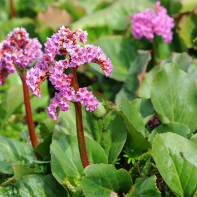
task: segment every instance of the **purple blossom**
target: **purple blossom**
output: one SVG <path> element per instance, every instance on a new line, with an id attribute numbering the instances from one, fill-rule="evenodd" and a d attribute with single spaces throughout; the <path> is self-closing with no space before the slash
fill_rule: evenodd
<path id="1" fill-rule="evenodd" d="M 159 1 L 158 0 L 154 6 L 153 5 L 153 10 L 151 9 L 146 9 L 146 10 L 139 13 L 136 13 L 132 18 L 132 24 L 133 22 L 132 28 L 132 32 L 133 36 L 137 39 L 142 39 L 140 38 L 144 37 L 149 40 L 155 39 L 154 38 L 154 34 L 158 35 L 163 37 L 165 43 L 169 43 L 171 42 L 173 37 L 173 33 L 171 30 L 174 26 L 174 19 L 167 14 L 167 9 L 161 6 Z"/>
<path id="2" fill-rule="evenodd" d="M 161 124 L 159 117 L 156 113 L 149 121 L 147 124 L 151 130 L 152 130 Z"/>
<path id="3" fill-rule="evenodd" d="M 59 110 L 66 111 L 70 109 L 70 102 L 80 102 L 84 107 L 85 105 L 87 111 L 93 111 L 97 108 L 98 102 L 95 96 L 85 88 L 80 88 L 76 93 L 71 85 L 72 78 L 72 74 L 67 75 L 64 73 L 65 69 L 70 68 L 77 68 L 81 65 L 91 62 L 95 63 L 100 65 L 105 75 L 107 76 L 112 72 L 113 67 L 109 58 L 108 59 L 100 47 L 92 45 L 86 45 L 82 46 L 76 42 L 78 41 L 84 44 L 87 42 L 87 37 L 88 33 L 86 31 L 82 31 L 82 29 L 78 29 L 72 33 L 70 30 L 62 26 L 59 31 L 51 36 L 51 38 L 47 38 L 47 42 L 45 44 L 45 54 L 39 58 L 37 63 L 34 68 L 31 68 L 27 75 L 27 84 L 29 87 L 32 94 L 38 97 L 41 97 L 41 93 L 40 88 L 41 83 L 48 77 L 52 84 L 58 92 L 55 93 L 55 95 L 47 109 L 49 117 L 53 119 L 57 119 L 58 114 Z M 56 55 L 62 55 L 66 58 L 63 60 L 56 61 L 55 58 Z"/>
<path id="4" fill-rule="evenodd" d="M 30 66 L 30 64 L 36 60 L 36 58 L 42 55 L 42 51 L 41 50 L 42 46 L 36 38 L 30 39 L 28 34 L 24 28 L 15 28 L 14 30 L 7 34 L 6 40 L 5 40 L 0 43 L 0 85 L 4 84 L 5 83 L 5 79 L 9 76 L 9 73 L 15 73 L 16 71 L 16 65 L 20 71 L 21 67 L 26 67 Z"/>

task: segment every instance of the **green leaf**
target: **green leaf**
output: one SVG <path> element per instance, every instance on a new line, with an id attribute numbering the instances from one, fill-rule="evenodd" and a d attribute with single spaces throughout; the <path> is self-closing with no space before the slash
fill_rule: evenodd
<path id="1" fill-rule="evenodd" d="M 173 52 L 172 55 L 172 63 L 179 67 L 181 69 L 185 71 L 186 73 L 189 68 L 191 63 L 192 63 L 192 59 L 191 56 L 190 56 L 186 53 L 177 53 Z"/>
<path id="2" fill-rule="evenodd" d="M 9 89 L 7 94 L 6 96 L 0 105 L 0 109 L 1 109 L 0 115 L 1 121 L 6 120 L 14 113 L 16 109 L 18 109 L 21 105 L 22 107 L 23 100 L 24 102 L 23 95 L 23 90 L 22 85 L 12 85 Z M 16 96 L 17 94 L 17 98 Z"/>
<path id="3" fill-rule="evenodd" d="M 189 197 L 193 195 L 197 188 L 197 185 L 193 183 L 197 183 L 197 147 L 194 143 L 179 135 L 172 133 L 166 133 L 164 134 L 160 134 L 156 136 L 153 142 L 153 156 L 156 163 L 158 169 L 162 177 L 173 192 L 177 195 L 182 197 L 187 196 Z"/>
<path id="4" fill-rule="evenodd" d="M 36 159 L 32 148 L 30 144 L 28 144 L 12 139 L 10 139 L 0 136 L 0 163 L 1 165 L 0 172 L 7 174 L 13 174 L 12 167 L 12 165 L 16 165 L 20 163 L 20 162 L 24 162 L 28 164 L 28 163 L 32 163 L 32 161 Z"/>
<path id="5" fill-rule="evenodd" d="M 83 168 L 80 157 L 79 152 L 77 137 L 78 136 L 68 136 L 70 135 L 62 136 L 57 136 L 55 134 L 51 145 L 51 167 L 52 173 L 57 180 L 58 180 L 58 182 L 62 184 L 64 179 L 68 176 L 82 176 L 83 174 Z M 86 137 L 85 139 L 88 158 L 91 164 L 96 163 L 107 163 L 107 157 L 100 145 L 96 142 Z"/>
<path id="6" fill-rule="evenodd" d="M 95 196 L 100 197 L 110 197 L 110 194 L 115 193 L 113 192 L 120 193 L 127 193 L 130 188 L 132 184 L 132 180 L 130 176 L 127 171 L 123 169 L 117 170 L 116 170 L 114 166 L 110 165 L 101 164 L 97 164 L 95 165 L 91 165 L 85 168 L 85 176 L 82 181 L 82 187 L 86 197 L 91 197 Z"/>
<path id="7" fill-rule="evenodd" d="M 39 128 L 42 138 L 44 138 L 48 136 L 49 134 L 53 132 L 55 127 L 57 123 L 57 121 L 50 118 L 48 118 L 40 122 L 39 123 Z"/>
<path id="8" fill-rule="evenodd" d="M 103 128 L 102 120 L 94 116 L 95 115 L 91 112 L 87 112 L 84 107 L 82 107 L 83 123 L 85 136 L 91 138 L 100 143 L 101 138 L 102 134 L 102 126 Z M 70 103 L 70 110 L 65 112 L 60 112 L 58 119 L 58 123 L 55 127 L 55 132 L 68 134 L 69 135 L 75 135 L 77 134 L 76 125 L 76 121 L 74 104 Z"/>
<path id="9" fill-rule="evenodd" d="M 140 113 L 143 119 L 144 124 L 145 126 L 150 119 L 150 116 L 151 118 L 153 114 L 154 116 L 154 109 L 150 99 L 142 99 L 136 98 L 138 99 L 134 99 L 132 102 L 135 106 L 136 108 Z"/>
<path id="10" fill-rule="evenodd" d="M 196 130 L 197 126 L 197 120 L 196 122 L 197 116 L 197 87 L 194 81 L 190 78 L 189 78 L 187 74 L 181 70 L 176 66 L 172 64 L 167 64 L 163 66 L 163 70 L 155 77 L 152 83 L 151 92 L 151 99 L 154 107 L 157 113 L 163 115 L 168 118 L 169 122 L 180 122 L 185 124 L 189 126 L 192 132 Z"/>
<path id="11" fill-rule="evenodd" d="M 133 126 L 145 136 L 145 127 L 142 117 L 140 113 L 135 106 L 133 102 L 129 101 L 126 99 L 121 99 L 120 102 L 120 109 L 128 119 Z"/>
<path id="12" fill-rule="evenodd" d="M 87 27 L 101 27 L 106 26 L 110 29 L 115 30 L 122 30 L 126 29 L 127 25 L 127 20 L 126 16 L 131 14 L 132 13 L 141 11 L 153 5 L 153 1 L 149 0 L 132 0 L 134 1 L 126 0 L 118 0 L 109 6 L 101 10 L 92 13 L 83 17 L 72 24 L 72 29 L 74 30 L 81 27 L 83 30 Z"/>
<path id="13" fill-rule="evenodd" d="M 180 30 L 179 36 L 180 34 L 180 36 L 184 41 L 187 47 L 190 48 L 194 47 L 195 48 L 197 47 L 194 42 L 195 41 L 193 41 L 196 35 L 197 27 L 196 23 L 197 17 L 197 15 L 195 14 L 189 14 L 191 15 L 183 16 L 184 17 L 181 21 Z"/>
<path id="14" fill-rule="evenodd" d="M 146 99 L 150 98 L 150 94 L 151 84 L 154 77 L 161 69 L 161 66 L 156 66 L 152 69 L 151 70 L 151 71 L 147 73 L 146 74 L 142 82 L 142 83 L 137 91 L 137 96 L 142 98 Z"/>
<path id="15" fill-rule="evenodd" d="M 123 99 L 122 99 L 120 103 L 121 103 L 120 108 L 121 111 L 120 114 L 122 116 L 128 132 L 127 135 L 127 141 L 125 147 L 130 151 L 129 156 L 132 157 L 138 156 L 142 154 L 143 152 L 149 150 L 147 149 L 151 148 L 151 144 L 145 139 L 145 127 L 140 112 L 138 112 L 135 106 L 132 102 L 128 102 L 127 100 Z"/>
<path id="16" fill-rule="evenodd" d="M 44 141 L 38 144 L 38 145 L 34 150 L 41 156 L 44 161 L 49 161 L 51 156 L 50 155 L 50 147 L 52 140 L 52 133 L 51 133 L 46 137 L 45 137 Z"/>
<path id="17" fill-rule="evenodd" d="M 145 72 L 146 68 L 147 67 L 150 60 L 151 60 L 151 56 L 150 51 L 140 51 L 139 50 L 138 55 L 133 63 L 130 67 L 128 71 L 128 74 L 126 78 L 125 82 L 123 86 L 119 92 L 116 97 L 116 103 L 119 99 L 123 98 L 127 98 L 130 100 L 136 98 L 136 90 L 137 90 L 139 86 L 139 82 L 138 77 L 141 73 Z"/>
<path id="18" fill-rule="evenodd" d="M 24 176 L 34 174 L 36 173 L 36 168 L 33 169 L 33 168 L 26 167 L 21 165 L 16 165 L 12 166 L 14 173 L 14 178 L 15 180 L 19 180 Z"/>
<path id="19" fill-rule="evenodd" d="M 104 118 L 104 124 L 103 133 L 101 141 L 101 145 L 103 148 L 105 152 L 108 157 L 108 163 L 112 163 L 115 161 L 122 150 L 124 145 L 126 141 L 127 133 L 127 129 L 122 118 L 117 112 L 113 111 L 110 111 Z"/>
<path id="20" fill-rule="evenodd" d="M 149 141 L 152 142 L 153 140 L 153 139 L 157 133 L 165 133 L 170 132 L 175 133 L 184 137 L 188 137 L 190 133 L 190 130 L 188 126 L 182 123 L 175 122 L 171 122 L 171 123 L 162 124 L 154 129 L 150 135 L 149 136 Z"/>
<path id="21" fill-rule="evenodd" d="M 185 12 L 192 11 L 194 9 L 195 9 L 197 2 L 197 0 L 181 0 L 182 7 L 181 12 Z"/>
<path id="22" fill-rule="evenodd" d="M 137 55 L 136 48 L 132 43 L 131 40 L 122 36 L 117 36 L 113 35 L 115 36 L 104 36 L 98 39 L 94 44 L 100 46 L 107 56 L 111 59 L 113 67 L 112 73 L 109 76 L 109 77 L 118 81 L 123 81 L 127 78 L 128 71 L 131 65 L 134 61 Z M 90 63 L 91 68 L 92 68 L 101 73 L 103 73 L 101 68 L 98 64 Z"/>
<path id="23" fill-rule="evenodd" d="M 128 194 L 124 197 L 161 197 L 161 193 L 160 192 L 156 186 L 156 178 L 153 174 L 153 176 L 144 178 L 138 178 Z"/>
<path id="24" fill-rule="evenodd" d="M 50 175 L 29 175 L 25 176 L 21 179 L 17 181 L 15 182 L 17 183 L 7 185 L 0 188 L 0 196 L 12 197 L 16 196 L 27 197 L 50 197 L 50 196 L 54 197 L 58 197 L 63 196 L 67 197 L 67 193 L 65 189 L 55 180 L 53 176 L 49 174 Z"/>
<path id="25" fill-rule="evenodd" d="M 159 36 L 155 36 L 154 40 L 153 41 L 153 53 L 157 62 L 162 61 L 160 60 L 168 59 L 170 57 L 171 53 L 171 49 L 170 44 L 164 42 L 164 41 L 163 37 Z"/>
<path id="26" fill-rule="evenodd" d="M 192 64 L 191 64 L 188 70 L 188 75 L 193 79 L 197 81 L 197 62 L 196 62 Z"/>
<path id="27" fill-rule="evenodd" d="M 192 141 L 197 144 L 197 133 L 196 133 L 193 135 L 192 136 L 190 139 Z"/>

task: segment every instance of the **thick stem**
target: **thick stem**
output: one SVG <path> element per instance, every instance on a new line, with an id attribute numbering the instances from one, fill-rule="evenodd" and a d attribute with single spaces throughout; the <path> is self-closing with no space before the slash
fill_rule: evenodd
<path id="1" fill-rule="evenodd" d="M 16 17 L 16 13 L 13 0 L 10 0 L 10 5 L 11 15 L 12 17 Z"/>
<path id="2" fill-rule="evenodd" d="M 33 148 L 36 148 L 38 144 L 38 138 L 35 132 L 34 125 L 33 121 L 31 108 L 30 101 L 29 92 L 28 87 L 26 83 L 26 69 L 23 69 L 23 73 L 22 78 L 23 83 L 24 99 L 26 112 L 26 116 L 28 125 L 29 133 L 31 141 Z M 38 155 L 36 153 L 36 155 L 38 159 Z"/>
<path id="3" fill-rule="evenodd" d="M 82 163 L 84 168 L 88 166 L 89 164 L 89 162 L 86 149 L 84 134 L 83 128 L 82 113 L 82 107 L 80 102 L 74 102 L 76 115 L 76 121 L 77 131 L 78 143 L 80 155 Z M 76 72 L 76 68 L 71 68 L 72 74 L 73 75 L 72 82 L 73 87 L 75 90 L 76 93 L 79 89 L 79 87 Z"/>

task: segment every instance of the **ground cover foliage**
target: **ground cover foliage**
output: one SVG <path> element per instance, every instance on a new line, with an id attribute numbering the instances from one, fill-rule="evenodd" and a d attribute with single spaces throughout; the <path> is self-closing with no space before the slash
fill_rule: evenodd
<path id="1" fill-rule="evenodd" d="M 111 59 L 113 67 L 112 73 L 106 79 L 100 67 L 92 63 L 81 66 L 77 74 L 80 87 L 86 87 L 96 96 L 100 103 L 95 111 L 89 112 L 82 108 L 84 130 L 87 153 L 90 165 L 83 169 L 78 148 L 76 121 L 74 104 L 70 103 L 70 111 L 60 112 L 57 120 L 53 120 L 48 117 L 46 108 L 55 91 L 50 81 L 46 80 L 41 87 L 42 94 L 41 99 L 30 95 L 33 117 L 36 132 L 39 138 L 39 145 L 33 150 L 28 133 L 21 78 L 15 73 L 9 75 L 4 85 L 0 86 L 0 196 L 5 197 L 13 196 L 30 197 L 51 197 L 60 196 L 76 197 L 80 196 L 95 197 L 114 197 L 118 196 L 135 197 L 155 197 L 166 196 L 193 197 L 197 196 L 197 58 L 197 0 L 161 0 L 161 5 L 167 8 L 168 14 L 174 19 L 173 38 L 171 43 L 165 43 L 161 36 L 155 36 L 154 40 L 140 39 L 135 39 L 131 33 L 132 24 L 131 19 L 133 15 L 153 6 L 156 1 L 150 0 L 55 0 L 30 1 L 24 0 L 14 0 L 15 17 L 11 11 L 9 1 L 0 1 L 0 41 L 4 40 L 8 32 L 17 27 L 25 27 L 31 38 L 37 37 L 43 46 L 47 39 L 63 25 L 74 31 L 80 27 L 88 32 L 88 43 L 100 46 L 107 56 Z M 40 156 L 38 160 L 35 155 L 34 151 Z"/>

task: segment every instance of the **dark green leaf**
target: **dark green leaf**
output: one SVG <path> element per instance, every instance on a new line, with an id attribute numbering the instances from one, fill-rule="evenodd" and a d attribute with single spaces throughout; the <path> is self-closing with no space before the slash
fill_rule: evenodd
<path id="1" fill-rule="evenodd" d="M 163 70 L 155 77 L 152 83 L 151 94 L 151 99 L 154 107 L 157 113 L 162 114 L 167 117 L 170 122 L 180 122 L 185 124 L 189 126 L 192 132 L 196 130 L 197 126 L 197 87 L 194 81 L 190 78 L 189 78 L 187 74 L 181 70 L 176 66 L 172 64 L 167 64 L 163 66 Z"/>
<path id="2" fill-rule="evenodd" d="M 108 163 L 113 163 L 117 158 L 123 148 L 124 145 L 126 141 L 127 133 L 127 129 L 122 118 L 117 112 L 113 111 L 109 112 L 104 118 L 104 124 L 103 133 L 101 141 L 101 145 L 105 151 L 108 157 Z"/>
<path id="3" fill-rule="evenodd" d="M 132 184 L 132 180 L 130 176 L 127 171 L 123 169 L 117 170 L 116 170 L 114 166 L 110 165 L 101 164 L 97 164 L 95 165 L 91 165 L 85 168 L 85 176 L 82 181 L 82 187 L 84 191 L 86 197 L 91 197 L 96 196 L 101 197 L 110 197 L 111 194 L 115 192 L 118 193 L 127 193 L 130 188 Z"/>
<path id="4" fill-rule="evenodd" d="M 193 195 L 197 188 L 197 181 L 197 147 L 194 143 L 179 135 L 172 133 L 163 133 L 165 134 L 160 134 L 156 136 L 153 142 L 153 156 L 156 163 L 158 169 L 162 177 L 173 192 L 177 195 L 182 197 L 185 196 L 189 197 Z"/>
<path id="5" fill-rule="evenodd" d="M 153 176 L 144 178 L 138 178 L 128 194 L 124 197 L 161 197 L 161 193 L 160 192 L 156 186 L 156 178 L 153 174 Z"/>
<path id="6" fill-rule="evenodd" d="M 52 173 L 54 176 L 58 181 L 58 182 L 62 184 L 67 175 L 68 176 L 82 176 L 83 174 L 83 168 L 80 157 L 79 152 L 77 137 L 78 136 L 71 136 L 67 135 L 63 136 L 57 136 L 55 134 L 51 145 L 51 165 Z M 89 161 L 91 164 L 98 163 L 107 163 L 107 157 L 100 145 L 96 142 L 88 138 L 85 138 L 86 143 L 86 147 Z"/>
<path id="7" fill-rule="evenodd" d="M 130 100 L 136 98 L 136 90 L 138 89 L 139 85 L 138 75 L 139 77 L 143 72 L 145 73 L 147 65 L 151 59 L 151 56 L 150 51 L 139 51 L 137 57 L 133 63 L 130 67 L 128 71 L 128 75 L 127 76 L 124 84 L 119 93 L 117 94 L 116 99 L 116 103 L 119 99 L 123 98 L 127 98 Z"/>

